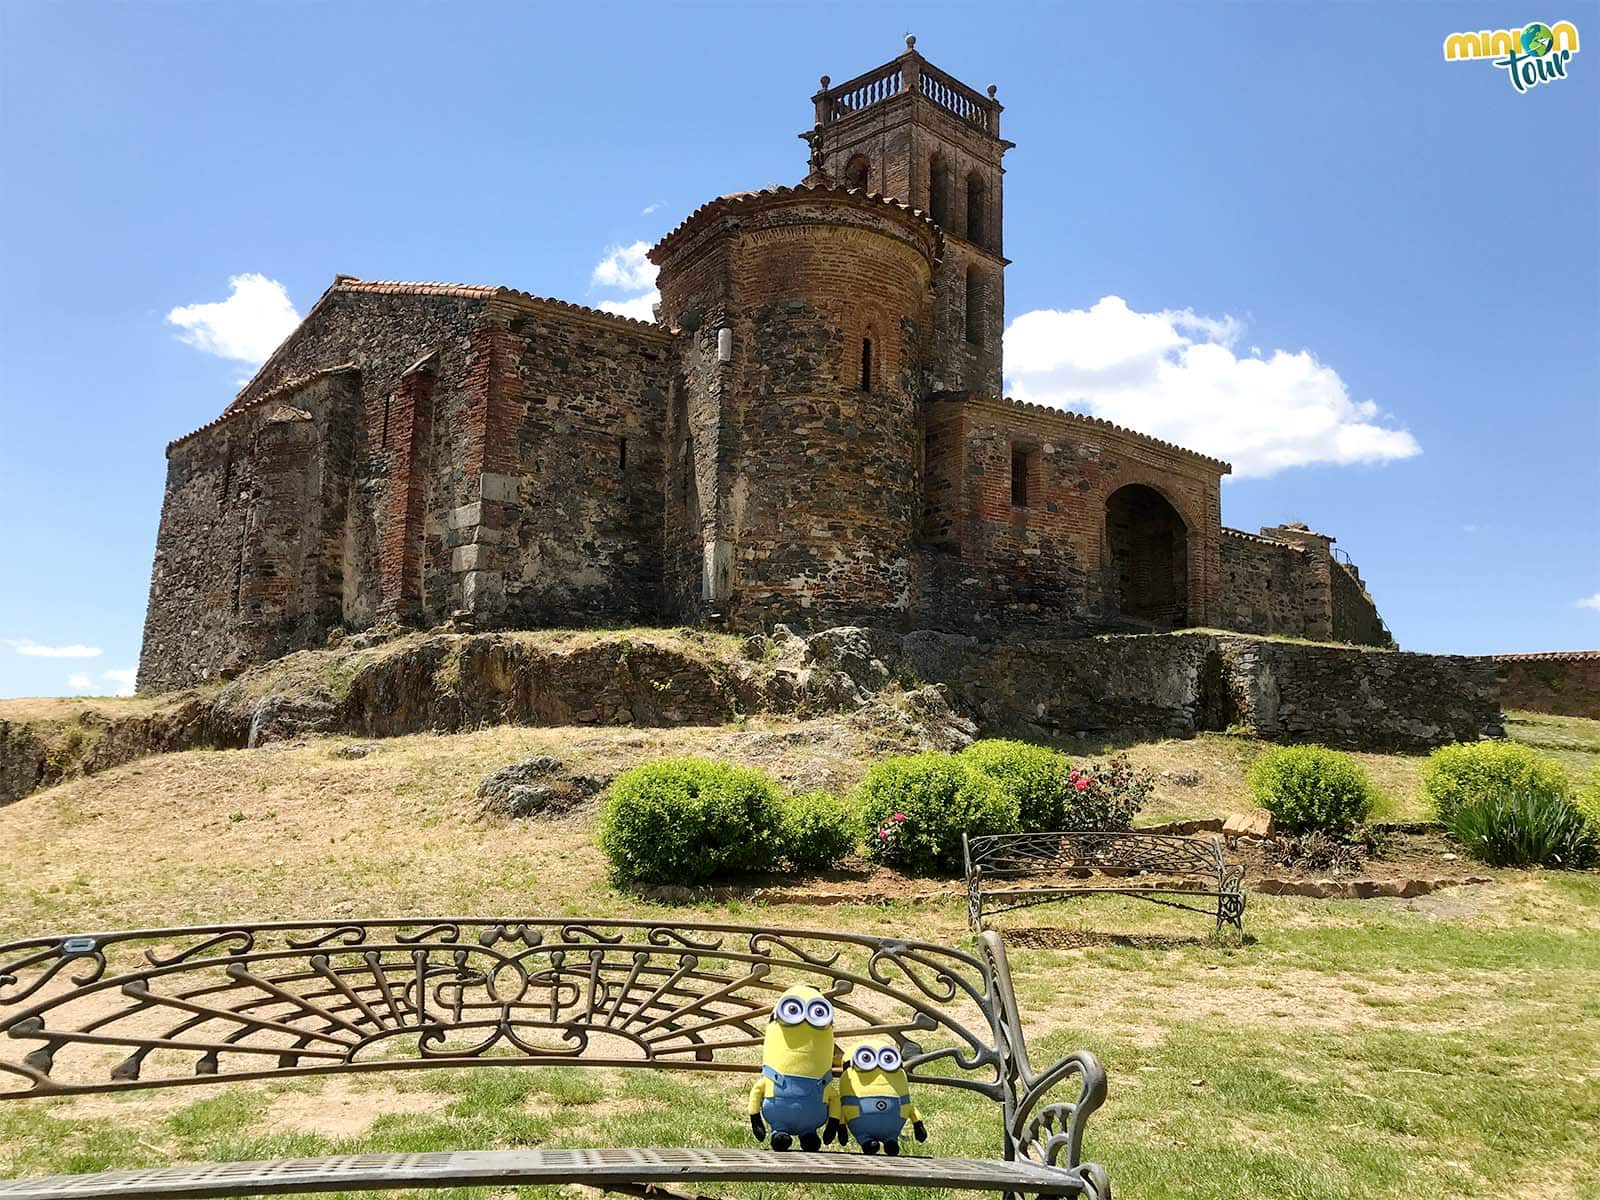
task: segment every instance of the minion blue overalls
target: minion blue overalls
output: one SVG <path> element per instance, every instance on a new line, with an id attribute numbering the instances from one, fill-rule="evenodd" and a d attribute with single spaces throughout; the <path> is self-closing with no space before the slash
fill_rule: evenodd
<path id="1" fill-rule="evenodd" d="M 831 1072 L 819 1077 L 783 1074 L 764 1064 L 761 1072 L 772 1084 L 772 1094 L 761 1102 L 761 1115 L 772 1131 L 797 1135 L 814 1132 L 826 1124 L 829 1114 L 824 1092 L 832 1080 Z"/>

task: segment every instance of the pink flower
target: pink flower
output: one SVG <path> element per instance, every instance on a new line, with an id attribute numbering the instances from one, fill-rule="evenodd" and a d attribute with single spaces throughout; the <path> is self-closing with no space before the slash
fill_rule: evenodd
<path id="1" fill-rule="evenodd" d="M 878 832 L 881 840 L 887 840 L 889 836 L 889 830 L 886 828 L 881 828 Z"/>
<path id="2" fill-rule="evenodd" d="M 1069 781 L 1075 783 L 1077 782 L 1080 776 L 1078 771 L 1072 770 L 1069 774 Z"/>
<path id="3" fill-rule="evenodd" d="M 1090 782 L 1088 778 L 1079 778 L 1074 785 L 1076 790 L 1080 792 L 1087 789 Z"/>
<path id="4" fill-rule="evenodd" d="M 893 815 L 893 820 L 898 823 L 902 823 L 906 820 L 905 813 L 898 812 Z"/>

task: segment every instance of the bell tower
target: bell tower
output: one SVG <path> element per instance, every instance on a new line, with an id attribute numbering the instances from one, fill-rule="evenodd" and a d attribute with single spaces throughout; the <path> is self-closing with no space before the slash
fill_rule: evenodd
<path id="1" fill-rule="evenodd" d="M 935 277 L 934 333 L 928 390 L 1001 394 L 1001 336 L 1004 328 L 1003 155 L 1014 144 L 999 137 L 1000 104 L 991 85 L 983 95 L 935 67 L 916 50 L 916 37 L 907 35 L 905 52 L 894 60 L 836 86 L 825 75 L 814 97 L 814 128 L 800 135 L 811 146 L 809 182 L 842 185 L 895 198 L 927 214 L 944 233 L 944 254 Z"/>

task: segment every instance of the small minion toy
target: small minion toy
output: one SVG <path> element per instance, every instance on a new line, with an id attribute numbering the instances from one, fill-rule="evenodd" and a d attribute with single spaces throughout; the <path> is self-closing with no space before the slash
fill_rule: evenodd
<path id="1" fill-rule="evenodd" d="M 765 1034 L 762 1073 L 750 1092 L 749 1113 L 752 1132 L 758 1141 L 765 1140 L 769 1126 L 773 1150 L 789 1150 L 796 1139 L 803 1150 L 819 1150 L 824 1141 L 844 1140 L 838 1086 L 834 1079 L 835 1055 L 833 1032 L 834 1010 L 830 1001 L 813 987 L 798 985 L 785 991 L 776 1003 Z"/>
<path id="2" fill-rule="evenodd" d="M 841 1106 L 848 1133 L 854 1136 L 865 1154 L 875 1154 L 880 1147 L 889 1155 L 898 1155 L 904 1123 L 910 1120 L 916 1141 L 925 1142 L 927 1133 L 921 1114 L 911 1102 L 901 1054 L 894 1042 L 885 1036 L 865 1039 L 853 1048 L 846 1059 L 841 1084 Z"/>

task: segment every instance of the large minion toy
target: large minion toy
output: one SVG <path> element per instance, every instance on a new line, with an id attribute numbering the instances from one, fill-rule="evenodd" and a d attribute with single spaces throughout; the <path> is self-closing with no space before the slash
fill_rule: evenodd
<path id="1" fill-rule="evenodd" d="M 852 1049 L 845 1061 L 841 1084 L 842 1114 L 849 1134 L 854 1136 L 866 1154 L 875 1154 L 880 1147 L 889 1155 L 898 1155 L 905 1121 L 910 1121 L 917 1142 L 925 1141 L 928 1135 L 921 1115 L 911 1101 L 901 1054 L 893 1041 L 886 1036 L 864 1039 Z"/>
<path id="2" fill-rule="evenodd" d="M 803 1150 L 820 1150 L 823 1141 L 845 1136 L 840 1122 L 839 1089 L 834 1077 L 835 1055 L 833 1032 L 834 1009 L 830 1001 L 813 987 L 798 985 L 785 991 L 776 1003 L 765 1034 L 761 1077 L 751 1089 L 749 1105 L 750 1126 L 757 1140 L 765 1140 L 769 1126 L 773 1150 L 789 1150 L 796 1139 Z"/>

